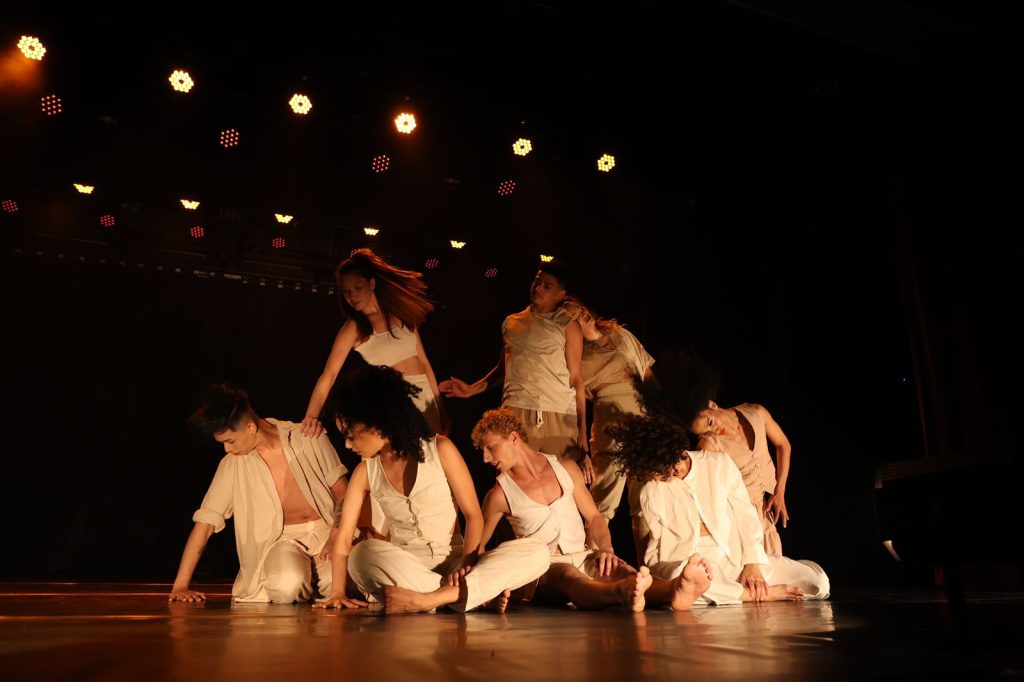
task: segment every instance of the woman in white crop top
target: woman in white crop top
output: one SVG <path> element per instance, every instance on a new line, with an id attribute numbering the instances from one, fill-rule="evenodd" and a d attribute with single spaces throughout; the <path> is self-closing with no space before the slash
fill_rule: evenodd
<path id="1" fill-rule="evenodd" d="M 328 395 L 350 351 L 355 350 L 370 364 L 392 367 L 401 373 L 407 381 L 421 389 L 414 400 L 436 432 L 445 431 L 445 418 L 436 379 L 427 357 L 418 331 L 434 306 L 425 296 L 426 286 L 420 273 L 397 268 L 387 263 L 368 249 L 359 249 L 339 265 L 336 276 L 341 308 L 347 319 L 337 334 L 324 369 L 315 386 L 302 423 L 302 433 L 315 437 L 323 432 L 320 415 Z"/>

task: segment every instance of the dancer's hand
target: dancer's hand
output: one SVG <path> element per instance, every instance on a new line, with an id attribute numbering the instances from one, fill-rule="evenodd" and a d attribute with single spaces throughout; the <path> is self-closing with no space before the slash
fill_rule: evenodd
<path id="1" fill-rule="evenodd" d="M 341 597 L 332 597 L 326 601 L 312 604 L 314 609 L 352 609 L 365 608 L 369 606 L 368 602 L 343 596 Z"/>
<path id="2" fill-rule="evenodd" d="M 468 398 L 473 396 L 480 392 L 475 386 L 467 383 L 457 378 L 453 377 L 448 380 L 440 382 L 438 386 L 441 393 L 449 397 L 464 398 Z"/>
<path id="3" fill-rule="evenodd" d="M 326 561 L 332 558 L 338 527 L 334 526 L 331 531 L 327 541 L 319 554 L 319 559 L 322 561 Z"/>
<path id="4" fill-rule="evenodd" d="M 589 485 L 592 484 L 595 478 L 595 472 L 591 456 L 587 453 L 580 462 L 580 467 L 584 477 L 585 482 Z"/>
<path id="5" fill-rule="evenodd" d="M 598 576 L 611 576 L 618 567 L 625 564 L 623 560 L 616 556 L 613 552 L 603 551 L 599 551 L 596 557 L 596 561 L 598 569 Z"/>
<path id="6" fill-rule="evenodd" d="M 752 601 L 758 602 L 763 601 L 768 597 L 768 587 L 758 564 L 746 564 L 742 570 L 738 580 L 741 585 L 748 590 Z"/>
<path id="7" fill-rule="evenodd" d="M 780 519 L 784 528 L 788 526 L 789 517 L 785 501 L 784 493 L 776 493 L 768 498 L 765 503 L 765 512 L 769 521 L 777 525 Z"/>
<path id="8" fill-rule="evenodd" d="M 169 602 L 181 601 L 184 602 L 203 602 L 207 599 L 204 593 L 188 589 L 187 587 L 182 589 L 172 587 L 172 591 L 168 598 Z"/>
<path id="9" fill-rule="evenodd" d="M 301 423 L 301 433 L 305 436 L 312 438 L 316 438 L 326 431 L 318 418 L 314 416 L 306 416 Z"/>

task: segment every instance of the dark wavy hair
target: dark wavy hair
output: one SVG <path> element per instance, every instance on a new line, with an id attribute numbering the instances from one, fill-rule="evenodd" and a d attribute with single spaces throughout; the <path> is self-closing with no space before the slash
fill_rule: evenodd
<path id="1" fill-rule="evenodd" d="M 373 279 L 376 285 L 374 293 L 388 329 L 392 329 L 392 318 L 397 319 L 412 331 L 422 326 L 428 314 L 434 310 L 434 306 L 425 295 L 427 287 L 422 278 L 422 273 L 401 269 L 388 264 L 370 249 L 360 248 L 338 265 L 335 276 L 340 307 L 345 316 L 356 321 L 359 342 L 365 341 L 373 332 L 373 328 L 366 316 L 353 308 L 346 302 L 342 290 L 342 277 L 348 274 L 357 274 L 368 280 Z"/>
<path id="2" fill-rule="evenodd" d="M 335 419 L 346 425 L 360 424 L 376 430 L 389 441 L 393 452 L 400 457 L 424 461 L 422 442 L 437 435 L 413 401 L 422 389 L 407 382 L 398 371 L 386 366 L 365 365 L 353 370 L 333 386 L 330 402 Z"/>
<path id="3" fill-rule="evenodd" d="M 688 456 L 685 452 L 691 448 L 690 434 L 678 424 L 664 418 L 632 416 L 617 424 L 606 426 L 606 433 L 618 442 L 611 452 L 613 463 L 621 474 L 640 483 L 672 476 L 677 463 Z"/>
<path id="4" fill-rule="evenodd" d="M 227 430 L 236 430 L 238 425 L 246 419 L 255 419 L 256 416 L 250 405 L 247 393 L 243 390 L 225 383 L 208 386 L 202 395 L 199 408 L 188 418 L 187 422 L 192 432 L 198 436 L 208 438 Z"/>
<path id="5" fill-rule="evenodd" d="M 685 351 L 661 353 L 652 369 L 652 376 L 646 380 L 634 379 L 641 403 L 647 415 L 667 419 L 688 429 L 700 412 L 707 408 L 709 401 L 717 399 L 720 383 L 720 374 L 708 364 L 694 355 Z"/>

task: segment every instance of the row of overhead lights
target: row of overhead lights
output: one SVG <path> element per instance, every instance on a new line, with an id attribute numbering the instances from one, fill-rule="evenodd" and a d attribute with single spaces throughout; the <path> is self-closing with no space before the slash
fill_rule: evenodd
<path id="1" fill-rule="evenodd" d="M 17 203 L 13 200 L 7 199 L 0 202 L 0 208 L 7 213 L 14 213 L 18 211 Z M 180 202 L 184 209 L 193 211 L 199 209 L 200 201 L 181 197 Z M 199 239 L 205 237 L 205 230 L 200 224 L 190 228 L 189 234 L 192 238 Z M 73 182 L 74 189 L 83 194 L 92 194 L 96 187 Z M 112 215 L 104 215 L 100 217 L 100 224 L 105 227 L 113 227 L 117 223 Z M 279 224 L 289 224 L 295 216 L 278 213 L 274 213 L 275 219 Z M 286 247 L 286 238 L 278 236 L 272 239 L 271 245 L 275 248 L 280 249 Z M 362 229 L 367 236 L 377 236 L 380 232 L 379 227 L 367 226 Z M 449 240 L 450 246 L 454 249 L 459 250 L 465 247 L 468 242 L 457 240 Z M 540 258 L 542 262 L 550 262 L 555 258 L 551 255 L 541 254 Z"/>
<path id="2" fill-rule="evenodd" d="M 23 35 L 18 42 L 18 48 L 27 59 L 41 60 L 47 51 L 38 38 Z M 185 94 L 190 92 L 195 85 L 195 81 L 185 69 L 175 69 L 167 79 L 174 91 Z M 414 113 L 401 112 L 392 120 L 398 133 L 409 135 L 418 127 Z M 308 94 L 294 93 L 288 102 L 290 108 L 297 115 L 308 115 L 314 106 Z M 46 114 L 52 116 L 62 112 L 62 103 L 58 95 L 48 95 L 41 98 L 41 109 Z M 238 147 L 240 141 L 240 133 L 233 128 L 220 132 L 220 144 L 226 148 Z M 526 157 L 533 149 L 532 140 L 521 138 L 512 143 L 513 154 Z M 603 154 L 597 161 L 597 169 L 603 172 L 610 172 L 615 165 L 615 157 L 609 154 Z M 371 164 L 375 173 L 387 170 L 389 162 L 385 156 L 380 164 L 377 156 Z M 503 196 L 511 194 L 515 184 L 510 180 L 500 184 L 498 193 Z"/>

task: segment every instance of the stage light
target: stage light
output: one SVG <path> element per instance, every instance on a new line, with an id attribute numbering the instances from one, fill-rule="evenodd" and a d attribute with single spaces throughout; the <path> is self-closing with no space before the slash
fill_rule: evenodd
<path id="1" fill-rule="evenodd" d="M 487 278 L 492 278 L 496 277 L 499 272 L 497 268 L 492 268 L 487 269 L 483 275 Z"/>
<path id="2" fill-rule="evenodd" d="M 312 107 L 312 103 L 306 95 L 295 93 L 288 103 L 295 114 L 304 115 L 308 114 Z"/>
<path id="3" fill-rule="evenodd" d="M 205 237 L 205 229 L 201 226 L 193 226 L 189 231 L 190 236 L 195 239 L 199 239 Z"/>
<path id="4" fill-rule="evenodd" d="M 428 269 L 436 269 L 439 265 L 439 260 L 436 258 L 429 258 L 425 263 L 425 267 Z"/>
<path id="5" fill-rule="evenodd" d="M 450 240 L 450 243 L 452 247 L 456 249 L 460 249 L 464 247 L 466 243 L 462 241 Z"/>
<path id="6" fill-rule="evenodd" d="M 14 213 L 18 211 L 17 203 L 13 200 L 4 200 L 0 203 L 4 212 L 9 213 Z"/>
<path id="7" fill-rule="evenodd" d="M 550 262 L 554 260 L 554 256 L 546 255 L 542 254 L 541 253 L 540 258 L 542 262 Z"/>
<path id="8" fill-rule="evenodd" d="M 41 98 L 41 109 L 46 115 L 51 116 L 58 114 L 62 112 L 62 101 L 57 95 L 49 95 Z"/>
<path id="9" fill-rule="evenodd" d="M 371 167 L 374 173 L 379 173 L 384 172 L 388 170 L 390 166 L 390 159 L 385 155 L 374 156 L 371 162 Z"/>
<path id="10" fill-rule="evenodd" d="M 16 45 L 25 57 L 34 60 L 41 60 L 46 52 L 46 48 L 37 38 L 30 36 L 22 36 Z"/>
<path id="11" fill-rule="evenodd" d="M 194 85 L 194 82 L 190 76 L 189 73 L 183 70 L 174 70 L 168 80 L 175 91 L 184 93 L 188 93 Z"/>
<path id="12" fill-rule="evenodd" d="M 532 144 L 530 140 L 523 138 L 519 138 L 513 145 L 513 151 L 515 155 L 522 156 L 528 155 L 532 150 Z"/>
<path id="13" fill-rule="evenodd" d="M 286 240 L 282 237 L 274 237 L 271 242 L 272 247 L 276 249 L 283 249 L 286 245 Z"/>
<path id="14" fill-rule="evenodd" d="M 100 224 L 104 227 L 113 227 L 115 224 L 115 219 L 111 214 L 101 216 L 99 220 Z"/>
<path id="15" fill-rule="evenodd" d="M 86 194 L 91 194 L 95 188 L 92 186 L 84 185 L 82 184 L 74 183 L 75 189 L 81 193 Z"/>
<path id="16" fill-rule="evenodd" d="M 507 180 L 499 184 L 497 192 L 500 196 L 507 196 L 511 195 L 514 191 L 515 187 L 515 182 L 511 180 Z"/>
<path id="17" fill-rule="evenodd" d="M 394 119 L 395 126 L 398 132 L 405 134 L 411 134 L 417 125 L 414 115 L 409 113 L 402 113 Z"/>
<path id="18" fill-rule="evenodd" d="M 201 202 L 182 198 L 180 201 L 183 207 L 188 210 L 196 210 L 199 206 Z"/>
<path id="19" fill-rule="evenodd" d="M 615 165 L 615 157 L 608 154 L 605 154 L 598 159 L 597 164 L 598 170 L 605 172 L 609 172 Z"/>
<path id="20" fill-rule="evenodd" d="M 371 236 L 376 236 L 379 232 L 379 228 L 371 227 L 364 227 L 364 234 Z"/>
<path id="21" fill-rule="evenodd" d="M 228 129 L 220 133 L 220 143 L 223 147 L 228 148 L 234 147 L 238 145 L 240 141 L 240 134 L 235 129 Z"/>
<path id="22" fill-rule="evenodd" d="M 275 213 L 275 217 L 278 223 L 287 224 L 293 220 L 293 216 L 284 214 Z"/>

